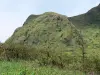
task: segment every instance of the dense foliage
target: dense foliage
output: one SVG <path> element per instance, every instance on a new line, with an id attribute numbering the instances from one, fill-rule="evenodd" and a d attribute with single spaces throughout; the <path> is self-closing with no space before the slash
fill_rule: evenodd
<path id="1" fill-rule="evenodd" d="M 33 61 L 39 65 L 40 66 L 49 66 L 47 65 L 54 67 L 52 66 L 58 67 L 62 69 L 74 70 L 78 70 L 83 71 L 83 68 L 86 73 L 94 71 L 95 72 L 99 72 L 100 70 L 100 58 L 98 54 L 94 53 L 93 54 L 92 52 L 90 53 L 85 54 L 84 62 L 83 64 L 82 58 L 83 60 L 82 55 L 82 54 L 75 52 L 67 52 L 63 51 L 47 50 L 48 49 L 44 50 L 37 50 L 34 48 L 32 48 L 25 46 L 17 44 L 13 44 L 9 45 L 5 44 L 7 45 L 3 45 L 1 49 L 0 47 L 0 52 L 2 51 L 0 58 L 1 56 L 1 60 L 13 61 L 14 59 L 15 61 L 22 60 Z M 92 53 L 92 54 L 94 55 L 92 55 L 90 54 Z M 84 69 L 83 67 L 84 64 Z"/>
<path id="2" fill-rule="evenodd" d="M 60 69 L 65 69 L 74 71 L 79 70 L 77 71 L 82 71 L 85 73 L 89 73 L 89 72 L 93 73 L 96 72 L 100 74 L 100 25 L 99 27 L 100 21 L 100 5 L 92 9 L 86 13 L 78 16 L 67 18 L 66 16 L 62 15 L 52 12 L 47 12 L 43 14 L 39 15 L 30 15 L 22 27 L 17 28 L 14 33 L 4 44 L 0 43 L 0 60 L 17 61 L 21 60 L 25 60 L 33 62 L 34 61 L 39 67 L 42 66 L 42 67 L 45 66 L 57 67 Z M 60 75 L 62 74 L 58 74 L 56 75 Z M 63 74 L 61 75 L 65 75 L 67 74 Z"/>

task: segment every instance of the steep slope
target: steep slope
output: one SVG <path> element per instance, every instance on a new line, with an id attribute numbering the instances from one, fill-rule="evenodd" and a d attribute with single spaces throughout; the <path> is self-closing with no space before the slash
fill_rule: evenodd
<path id="1" fill-rule="evenodd" d="M 100 23 L 100 3 L 99 5 L 93 8 L 86 13 L 84 14 L 72 17 L 69 17 L 69 20 L 74 24 L 77 26 L 81 26 L 79 25 L 83 26 L 81 25 L 86 26 L 92 24 L 99 25 Z"/>
<path id="2" fill-rule="evenodd" d="M 71 22 L 70 23 L 66 16 L 58 14 L 58 13 L 51 12 L 47 12 L 45 13 L 37 16 L 35 15 L 36 16 L 33 15 L 29 16 L 29 17 L 26 21 L 23 26 L 15 30 L 14 34 L 5 42 L 8 43 L 16 43 L 28 45 L 33 46 L 37 48 L 47 48 L 57 50 L 55 49 L 63 50 L 61 49 L 65 50 L 68 49 L 72 50 L 72 48 L 77 46 L 78 44 L 76 42 L 78 39 L 79 33 L 78 31 Z"/>
<path id="3" fill-rule="evenodd" d="M 85 50 L 87 50 L 87 54 L 96 55 L 96 54 L 99 55 L 98 58 L 100 55 L 100 3 L 99 5 L 93 8 L 86 13 L 84 14 L 72 17 L 69 18 L 69 19 L 76 27 L 80 29 L 83 34 L 84 38 L 86 41 L 87 45 L 87 49 Z"/>

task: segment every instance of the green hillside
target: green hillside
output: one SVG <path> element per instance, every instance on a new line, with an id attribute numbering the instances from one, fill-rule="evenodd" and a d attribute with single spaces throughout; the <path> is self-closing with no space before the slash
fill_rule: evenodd
<path id="1" fill-rule="evenodd" d="M 77 42 L 79 34 L 79 32 L 78 31 L 71 22 L 70 23 L 66 16 L 58 14 L 59 13 L 50 12 L 46 12 L 46 13 L 39 15 L 33 15 L 29 16 L 27 20 L 26 21 L 23 26 L 15 30 L 14 34 L 5 42 L 10 43 L 8 42 L 13 43 L 17 43 L 26 45 L 33 46 L 37 48 L 46 48 L 44 49 L 49 48 L 53 50 L 68 50 L 68 47 L 72 49 L 70 50 L 73 50 L 72 47 L 77 46 L 76 40 Z"/>
<path id="2" fill-rule="evenodd" d="M 29 70 L 29 74 L 30 73 L 34 71 L 36 74 L 45 75 L 50 75 L 51 73 L 48 72 L 50 72 L 54 73 L 51 75 L 56 75 L 55 73 L 61 72 L 58 74 L 57 75 L 74 75 L 72 74 L 80 75 L 82 72 L 84 75 L 88 75 L 89 73 L 93 74 L 98 75 L 100 74 L 100 5 L 98 5 L 98 6 L 91 9 L 86 13 L 84 14 L 68 18 L 67 16 L 63 15 L 53 12 L 48 12 L 38 15 L 31 15 L 27 18 L 22 27 L 17 28 L 11 37 L 3 44 L 1 42 L 0 47 L 0 60 L 7 60 L 7 66 L 11 68 L 16 68 L 16 67 L 17 66 L 12 67 L 8 66 L 9 64 L 8 60 L 9 61 L 18 61 L 18 68 L 20 68 L 20 64 L 24 63 L 25 62 L 19 63 L 19 61 L 27 61 L 26 65 L 27 64 L 31 64 L 26 66 L 25 65 L 25 64 L 22 65 L 29 69 L 23 71 L 27 74 Z M 1 61 L 0 63 L 5 65 L 6 64 Z M 13 62 L 10 62 L 11 65 L 13 65 Z M 31 68 L 32 64 L 34 69 Z M 47 71 L 48 73 L 46 73 L 44 72 Z M 12 70 L 7 71 L 8 72 Z M 39 69 L 39 73 L 38 71 Z"/>
<path id="3" fill-rule="evenodd" d="M 81 30 L 82 34 L 83 34 L 84 38 L 86 41 L 87 46 L 86 50 L 87 54 L 91 57 L 90 58 L 93 56 L 96 56 L 97 59 L 99 59 L 100 59 L 100 7 L 100 3 L 99 5 L 89 10 L 87 13 L 80 15 L 72 17 L 69 18 L 70 21 L 80 30 Z M 100 60 L 99 61 L 99 63 L 100 64 Z M 93 65 L 92 66 L 93 68 Z M 99 66 L 98 64 L 99 67 L 100 65 Z"/>
<path id="4" fill-rule="evenodd" d="M 70 17 L 68 18 L 72 23 L 78 27 L 82 26 L 82 27 L 93 24 L 98 25 L 100 25 L 100 3 L 99 5 L 91 9 L 87 12 L 85 14 L 77 15 L 79 16 Z"/>
<path id="5" fill-rule="evenodd" d="M 100 49 L 99 46 L 100 48 L 100 43 L 99 39 L 100 35 L 100 3 L 99 5 L 89 10 L 87 13 L 80 15 L 72 17 L 69 18 L 70 21 L 80 30 L 81 30 L 82 34 L 83 32 L 84 38 L 85 39 L 87 40 L 87 43 L 90 49 L 91 46 L 91 49 L 95 49 L 96 50 Z"/>

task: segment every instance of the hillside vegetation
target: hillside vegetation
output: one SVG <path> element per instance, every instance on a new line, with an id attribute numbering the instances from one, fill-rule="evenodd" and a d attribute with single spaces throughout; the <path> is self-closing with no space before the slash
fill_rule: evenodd
<path id="1" fill-rule="evenodd" d="M 99 6 L 93 8 L 86 13 L 84 14 L 68 18 L 67 16 L 52 12 L 48 12 L 38 15 L 30 15 L 26 20 L 23 25 L 23 26 L 16 29 L 14 33 L 6 42 L 2 44 L 1 42 L 0 47 L 0 59 L 2 64 L 3 64 L 2 60 L 8 61 L 7 62 L 7 64 L 11 63 L 12 66 L 13 64 L 12 60 L 13 61 L 19 64 L 18 65 L 18 67 L 21 63 L 18 61 L 22 60 L 22 63 L 26 62 L 32 66 L 33 64 L 33 68 L 28 66 L 26 66 L 26 67 L 28 71 L 25 70 L 25 72 L 30 73 L 33 71 L 37 74 L 34 75 L 51 75 L 52 72 L 52 75 L 74 75 L 72 74 L 81 75 L 83 74 L 88 75 L 90 72 L 91 74 L 95 73 L 95 75 L 99 75 L 100 73 L 100 29 L 100 5 L 97 5 Z M 41 73 L 36 73 L 39 71 Z M 37 66 L 37 67 L 35 66 L 36 64 Z M 24 63 L 23 66 L 25 65 Z M 58 72 L 59 74 L 56 73 Z M 47 67 L 47 71 L 46 69 Z"/>
<path id="2" fill-rule="evenodd" d="M 78 27 L 78 28 L 82 26 L 83 27 L 93 24 L 91 25 L 97 25 L 98 26 L 99 25 L 100 27 L 100 3 L 99 5 L 91 9 L 87 12 L 84 14 L 83 14 L 76 16 L 67 18 L 74 24 L 74 25 Z M 90 27 L 91 29 L 91 26 Z"/>
<path id="3" fill-rule="evenodd" d="M 49 48 L 53 50 L 68 50 L 68 46 L 69 48 L 73 48 L 72 47 L 77 45 L 76 41 L 78 40 L 78 37 L 80 34 L 78 31 L 71 22 L 70 23 L 66 16 L 62 15 L 52 12 L 47 12 L 43 14 L 41 14 L 41 15 L 37 17 L 33 15 L 33 18 L 32 15 L 30 16 L 29 17 L 26 21 L 23 26 L 17 29 L 16 30 L 12 36 L 12 37 L 7 40 L 6 43 L 13 43 L 22 44 L 26 45 L 33 46 L 40 49 L 47 49 Z"/>

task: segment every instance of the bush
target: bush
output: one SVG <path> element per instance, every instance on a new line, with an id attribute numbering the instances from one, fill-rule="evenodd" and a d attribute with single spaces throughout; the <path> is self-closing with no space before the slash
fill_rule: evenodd
<path id="1" fill-rule="evenodd" d="M 0 57 L 1 59 L 10 61 L 13 60 L 27 60 L 36 61 L 34 60 L 38 61 L 37 63 L 41 66 L 48 65 L 55 66 L 61 68 L 65 68 L 73 70 L 79 70 L 83 71 L 83 64 L 84 66 L 84 71 L 87 72 L 95 71 L 96 73 L 96 71 L 99 72 L 100 70 L 100 60 L 99 56 L 91 54 L 93 55 L 90 55 L 90 53 L 87 57 L 87 53 L 85 56 L 84 63 L 82 61 L 82 57 L 79 56 L 82 55 L 78 53 L 74 54 L 74 51 L 68 52 L 66 52 L 62 50 L 62 51 L 60 50 L 56 51 L 58 50 L 42 49 L 35 49 L 34 47 L 30 47 L 25 45 L 17 44 L 1 44 L 0 47 Z"/>
<path id="2" fill-rule="evenodd" d="M 3 44 L 3 48 L 2 46 L 3 50 L 1 53 L 1 56 L 2 58 L 7 60 L 16 59 L 16 60 L 19 59 L 29 60 L 33 59 L 33 55 L 35 59 L 35 56 L 36 58 L 34 51 L 35 53 L 35 49 L 30 47 L 24 46 L 26 45 L 14 44 L 8 44 L 10 45 L 6 44 Z"/>

